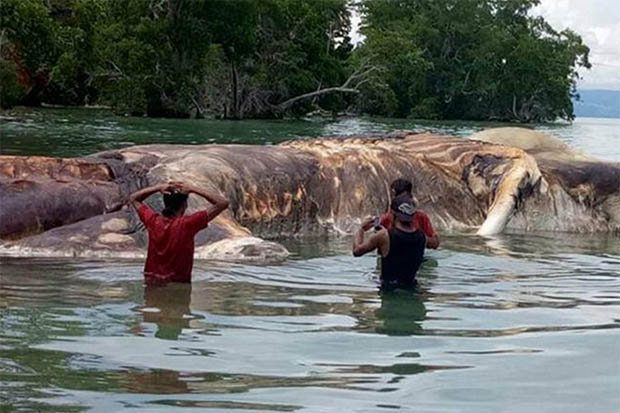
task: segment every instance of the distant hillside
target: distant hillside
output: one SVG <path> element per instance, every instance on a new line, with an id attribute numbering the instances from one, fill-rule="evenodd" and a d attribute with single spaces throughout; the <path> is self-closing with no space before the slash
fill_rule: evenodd
<path id="1" fill-rule="evenodd" d="M 576 117 L 589 117 L 612 118 L 620 118 L 620 91 L 608 90 L 579 90 L 580 100 L 574 102 L 574 111 Z"/>

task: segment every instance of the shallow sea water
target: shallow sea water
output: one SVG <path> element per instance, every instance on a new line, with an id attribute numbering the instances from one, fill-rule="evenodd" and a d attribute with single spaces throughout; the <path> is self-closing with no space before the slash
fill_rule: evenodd
<path id="1" fill-rule="evenodd" d="M 282 265 L 253 266 L 218 262 L 195 262 L 194 284 L 149 288 L 142 285 L 142 261 L 85 261 L 0 258 L 0 412 L 218 412 L 287 411 L 320 412 L 615 412 L 620 411 L 620 237 L 612 235 L 581 235 L 554 233 L 514 234 L 485 238 L 464 234 L 443 235 L 442 249 L 430 252 L 419 275 L 420 291 L 380 295 L 377 290 L 376 256 L 353 258 L 349 251 L 350 238 L 283 240 L 294 256 Z M 551 127 L 573 146 L 619 161 L 618 127 L 587 121 Z M 84 138 L 73 145 L 49 124 L 33 120 L 35 126 L 49 127 L 50 153 L 67 156 L 100 150 L 86 144 L 90 136 L 74 124 L 68 131 Z M 311 126 L 317 134 L 376 131 L 401 128 L 387 121 L 350 120 Z M 36 153 L 45 150 L 5 139 L 19 127 L 3 125 L 2 153 Z M 476 126 L 435 125 L 425 127 L 462 134 Z M 119 144 L 118 136 L 99 140 L 111 147 Z M 586 129 L 592 134 L 591 146 L 583 134 Z M 256 124 L 277 134 L 272 125 Z"/>
<path id="2" fill-rule="evenodd" d="M 341 412 L 417 411 L 517 412 L 530 411 L 617 411 L 620 401 L 620 240 L 612 238 L 588 237 L 565 239 L 517 234 L 490 239 L 463 236 L 447 237 L 441 250 L 431 252 L 419 276 L 420 291 L 379 295 L 376 286 L 375 256 L 349 257 L 345 240 L 324 244 L 326 251 L 309 251 L 297 242 L 288 245 L 297 255 L 283 266 L 252 266 L 197 262 L 192 286 L 180 285 L 152 288 L 141 285 L 141 262 L 76 262 L 24 259 L 3 259 L 0 295 L 0 392 L 6 411 L 91 411 L 95 412 L 208 411 L 296 411 Z"/>

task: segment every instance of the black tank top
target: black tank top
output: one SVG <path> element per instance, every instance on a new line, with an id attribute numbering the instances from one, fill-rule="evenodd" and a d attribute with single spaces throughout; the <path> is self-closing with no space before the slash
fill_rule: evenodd
<path id="1" fill-rule="evenodd" d="M 382 288 L 410 288 L 416 285 L 415 276 L 422 262 L 426 243 L 426 238 L 422 231 L 418 230 L 411 232 L 402 231 L 396 228 L 392 228 L 389 232 L 390 240 L 390 246 L 388 255 L 381 258 L 381 280 Z"/>

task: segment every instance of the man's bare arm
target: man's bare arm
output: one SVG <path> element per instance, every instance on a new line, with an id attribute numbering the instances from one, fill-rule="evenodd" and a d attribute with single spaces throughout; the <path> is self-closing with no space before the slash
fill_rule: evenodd
<path id="1" fill-rule="evenodd" d="M 439 234 L 435 231 L 428 215 L 423 211 L 418 211 L 421 228 L 424 233 L 426 237 L 426 248 L 436 249 L 439 247 L 440 241 Z"/>
<path id="2" fill-rule="evenodd" d="M 229 205 L 229 201 L 223 197 L 215 193 L 208 192 L 200 188 L 189 185 L 182 185 L 182 189 L 188 193 L 193 193 L 202 197 L 212 204 L 207 208 L 207 212 L 210 220 L 214 219 L 217 216 L 222 212 L 227 209 Z"/>
<path id="3" fill-rule="evenodd" d="M 380 233 L 376 233 L 372 235 L 367 239 L 365 239 L 365 232 L 369 230 L 373 226 L 374 218 L 369 216 L 362 224 L 362 225 L 355 234 L 352 250 L 354 256 L 358 257 L 363 255 L 380 247 L 380 242 L 381 238 Z"/>
<path id="4" fill-rule="evenodd" d="M 439 235 L 435 233 L 435 235 L 428 237 L 430 236 L 427 236 L 426 241 L 426 247 L 429 248 L 433 249 L 437 249 L 440 243 L 439 236 Z"/>
<path id="5" fill-rule="evenodd" d="M 144 200 L 153 194 L 164 191 L 169 188 L 169 184 L 159 184 L 161 185 L 156 185 L 141 189 L 137 191 L 130 195 L 129 199 L 129 203 L 137 210 L 141 205 Z"/>

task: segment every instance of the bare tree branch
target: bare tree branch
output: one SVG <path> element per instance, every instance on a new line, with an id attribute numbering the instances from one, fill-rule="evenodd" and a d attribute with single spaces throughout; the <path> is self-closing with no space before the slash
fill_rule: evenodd
<path id="1" fill-rule="evenodd" d="M 373 66 L 367 66 L 363 65 L 349 76 L 349 77 L 341 86 L 324 88 L 311 92 L 296 96 L 274 106 L 274 109 L 278 111 L 284 111 L 299 101 L 333 92 L 346 93 L 360 93 L 359 87 L 369 80 L 368 76 L 379 68 Z"/>
<path id="2" fill-rule="evenodd" d="M 108 60 L 108 63 L 110 63 L 112 67 L 116 70 L 116 72 L 119 76 L 124 78 L 128 78 L 122 70 L 116 64 L 116 63 L 110 60 Z"/>
<path id="3" fill-rule="evenodd" d="M 309 98 L 316 96 L 334 92 L 349 93 L 359 93 L 359 90 L 353 88 L 337 87 L 331 87 L 308 93 L 296 96 L 281 103 L 275 107 L 279 110 L 284 110 L 286 109 L 296 102 Z"/>

